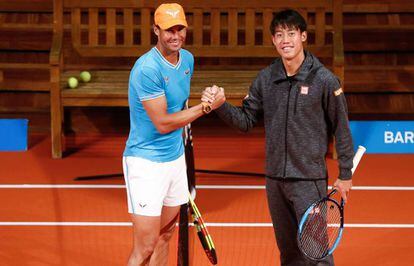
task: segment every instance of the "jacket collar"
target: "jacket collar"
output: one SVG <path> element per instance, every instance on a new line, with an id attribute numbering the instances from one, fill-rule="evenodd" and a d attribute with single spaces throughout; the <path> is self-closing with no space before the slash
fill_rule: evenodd
<path id="1" fill-rule="evenodd" d="M 305 81 L 309 73 L 313 68 L 318 67 L 321 65 L 321 64 L 317 58 L 313 56 L 310 52 L 306 51 L 304 51 L 305 55 L 305 58 L 300 67 L 298 72 L 294 77 L 295 80 L 300 81 Z M 285 81 L 287 81 L 287 75 L 281 57 L 279 57 L 272 63 L 271 68 L 271 82 L 275 83 L 279 83 Z"/>

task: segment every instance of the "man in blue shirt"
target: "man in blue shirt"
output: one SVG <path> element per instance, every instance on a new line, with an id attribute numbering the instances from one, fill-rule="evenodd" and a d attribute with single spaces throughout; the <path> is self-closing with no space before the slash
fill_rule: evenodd
<path id="1" fill-rule="evenodd" d="M 129 82 L 130 132 L 124 153 L 123 162 L 124 173 L 127 192 L 128 208 L 134 227 L 134 245 L 127 265 L 167 265 L 168 255 L 168 244 L 174 230 L 180 206 L 188 201 L 188 190 L 182 133 L 183 127 L 209 111 L 207 103 L 201 103 L 190 108 L 184 109 L 190 93 L 190 80 L 193 73 L 194 58 L 191 53 L 181 48 L 185 41 L 187 24 L 183 8 L 177 4 L 162 4 L 156 9 L 154 17 L 154 32 L 158 39 L 156 46 L 138 59 L 131 71 Z"/>

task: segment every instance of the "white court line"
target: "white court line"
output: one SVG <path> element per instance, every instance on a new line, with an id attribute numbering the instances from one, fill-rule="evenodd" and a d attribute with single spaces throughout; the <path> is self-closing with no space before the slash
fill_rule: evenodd
<path id="1" fill-rule="evenodd" d="M 196 188 L 199 189 L 253 189 L 265 189 L 265 186 L 255 185 L 257 186 L 245 185 L 239 185 L 241 186 L 235 185 L 197 185 Z M 354 186 L 353 185 L 352 190 L 392 190 L 399 191 L 403 190 L 412 191 L 414 190 L 414 187 L 406 186 Z M 328 186 L 328 189 L 332 189 L 332 186 Z"/>
<path id="2" fill-rule="evenodd" d="M 116 185 L 94 184 L 87 184 L 83 185 L 73 184 L 1 184 L 0 189 L 30 189 L 51 188 L 56 189 L 60 188 L 69 189 L 116 189 L 125 188 L 125 185 Z M 242 189 L 255 190 L 264 190 L 266 186 L 260 185 L 197 185 L 196 188 L 199 189 L 225 189 L 237 189 L 244 190 Z M 351 190 L 362 190 L 395 191 L 414 191 L 414 186 L 353 186 Z M 331 189 L 332 187 L 330 186 L 327 188 Z"/>
<path id="3" fill-rule="evenodd" d="M 0 226 L 96 226 L 117 227 L 121 227 L 132 226 L 132 222 L 0 222 Z M 414 228 L 414 224 L 346 224 L 343 226 L 350 228 L 393 228 L 410 229 Z M 246 228 L 253 227 L 272 227 L 272 223 L 206 223 L 207 226 L 212 227 L 242 227 Z M 188 225 L 193 226 L 193 223 Z"/>
<path id="4" fill-rule="evenodd" d="M 107 226 L 111 227 L 122 226 L 132 226 L 132 222 L 0 222 L 0 226 Z"/>
<path id="5" fill-rule="evenodd" d="M 91 184 L 80 185 L 74 184 L 53 184 L 55 185 L 49 184 L 2 184 L 4 185 L 0 185 L 0 189 L 32 189 L 49 188 L 58 189 L 56 188 L 73 189 L 88 189 L 92 188 L 101 189 L 106 189 L 111 188 L 109 189 L 118 188 L 125 188 L 125 185 L 109 185 L 101 184 L 97 185 Z"/>
<path id="6" fill-rule="evenodd" d="M 344 227 L 353 228 L 414 228 L 414 224 L 344 224 Z M 207 226 L 214 227 L 272 227 L 272 223 L 206 223 Z"/>

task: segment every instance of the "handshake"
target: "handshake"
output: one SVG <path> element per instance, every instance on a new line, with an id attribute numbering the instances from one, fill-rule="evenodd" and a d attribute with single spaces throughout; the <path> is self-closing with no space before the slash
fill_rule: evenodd
<path id="1" fill-rule="evenodd" d="M 207 104 L 209 111 L 208 109 L 208 113 L 210 110 L 214 110 L 220 107 L 226 100 L 224 92 L 224 89 L 215 85 L 211 86 L 213 87 L 206 87 L 202 93 L 201 100 L 203 105 Z"/>

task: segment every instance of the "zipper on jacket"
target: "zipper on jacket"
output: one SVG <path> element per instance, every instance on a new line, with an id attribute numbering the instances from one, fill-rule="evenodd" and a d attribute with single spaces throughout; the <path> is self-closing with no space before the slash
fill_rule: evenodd
<path id="1" fill-rule="evenodd" d="M 287 159 L 287 151 L 288 147 L 287 143 L 288 137 L 287 138 L 288 128 L 289 109 L 290 101 L 290 97 L 292 86 L 292 82 L 289 78 L 289 87 L 288 94 L 286 111 L 285 126 L 285 151 L 284 166 L 283 175 L 284 179 L 286 177 Z"/>
<path id="2" fill-rule="evenodd" d="M 297 107 L 298 97 L 299 93 L 299 89 L 297 87 L 295 95 L 294 108 L 294 115 L 296 115 Z"/>

